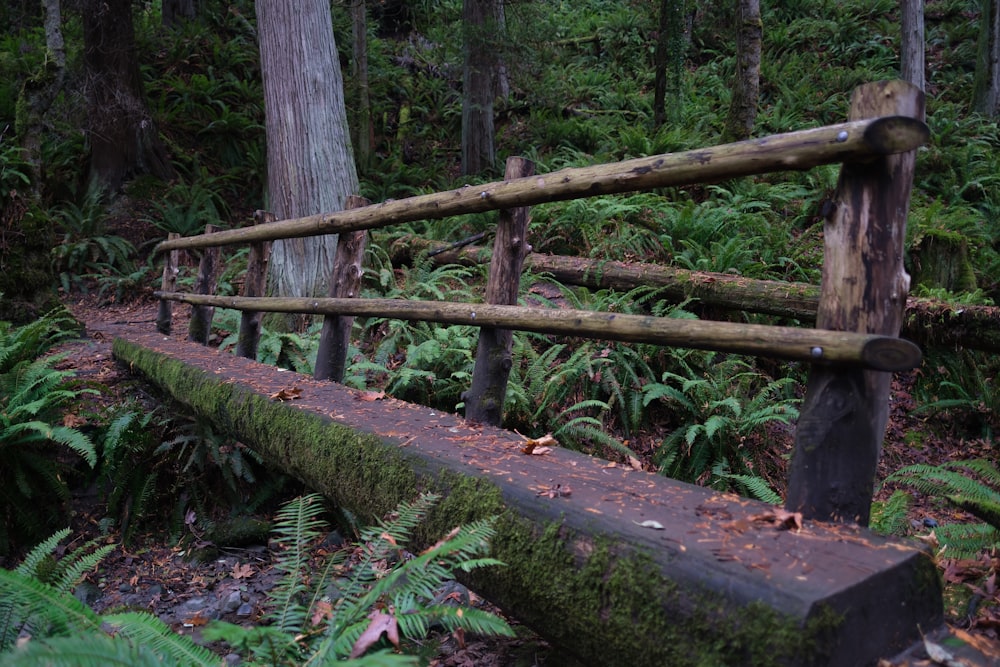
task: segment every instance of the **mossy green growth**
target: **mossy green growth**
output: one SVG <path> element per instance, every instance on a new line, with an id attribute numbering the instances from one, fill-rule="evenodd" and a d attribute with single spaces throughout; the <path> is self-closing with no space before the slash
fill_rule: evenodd
<path id="1" fill-rule="evenodd" d="M 50 253 L 54 243 L 51 221 L 40 211 L 30 209 L 16 221 L 13 229 L 6 231 L 7 243 L 0 247 L 0 293 L 3 297 L 0 301 L 0 320 L 23 323 L 36 319 L 43 313 L 58 307 L 59 303 L 55 289 L 55 275 L 52 269 Z"/>
<path id="2" fill-rule="evenodd" d="M 741 607 L 710 590 L 695 590 L 666 579 L 651 556 L 611 539 L 570 533 L 559 520 L 552 522 L 539 531 L 532 522 L 507 512 L 498 523 L 493 555 L 509 565 L 477 572 L 472 583 L 492 592 L 508 609 L 529 626 L 545 628 L 547 638 L 560 646 L 568 646 L 586 664 L 601 664 L 612 654 L 619 665 L 797 665 L 822 664 L 829 650 L 828 643 L 843 618 L 825 607 L 803 625 L 796 618 L 782 615 L 760 601 Z M 545 617 L 549 609 L 575 609 L 574 618 L 559 623 Z M 532 598 L 547 600 L 547 606 L 517 602 L 523 591 L 531 591 Z M 647 637 L 648 641 L 637 645 L 635 636 Z"/>

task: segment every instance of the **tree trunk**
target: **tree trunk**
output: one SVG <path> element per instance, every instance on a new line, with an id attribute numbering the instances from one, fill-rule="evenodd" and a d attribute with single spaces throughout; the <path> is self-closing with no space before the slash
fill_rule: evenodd
<path id="1" fill-rule="evenodd" d="M 982 0 L 981 26 L 974 89 L 974 109 L 991 117 L 1000 116 L 1000 0 Z"/>
<path id="2" fill-rule="evenodd" d="M 924 0 L 903 0 L 901 4 L 902 25 L 901 54 L 901 77 L 921 90 L 925 90 L 925 41 L 924 18 Z"/>
<path id="3" fill-rule="evenodd" d="M 491 34 L 496 28 L 496 19 L 494 13 L 494 0 L 463 0 L 463 56 L 462 171 L 463 176 L 478 174 L 493 169 L 495 158 L 493 104 L 497 63 L 495 46 L 491 42 Z"/>
<path id="4" fill-rule="evenodd" d="M 81 0 L 84 44 L 84 60 L 87 76 L 88 138 L 90 145 L 90 180 L 103 189 L 115 191 L 130 177 L 141 174 L 149 174 L 162 178 L 169 178 L 174 174 L 166 150 L 159 138 L 156 127 L 147 107 L 136 55 L 131 0 Z"/>
<path id="5" fill-rule="evenodd" d="M 680 0 L 661 0 L 659 14 L 658 38 L 654 55 L 654 124 L 657 128 L 667 120 L 666 103 L 667 92 L 676 94 L 679 90 L 686 44 L 683 27 L 684 19 L 684 3 Z"/>
<path id="6" fill-rule="evenodd" d="M 724 135 L 725 141 L 735 141 L 747 139 L 751 136 L 755 123 L 759 98 L 762 34 L 763 30 L 759 0 L 736 0 L 737 22 L 737 60 L 730 105 Z"/>
<path id="7" fill-rule="evenodd" d="M 277 0 L 256 0 L 264 94 L 268 161 L 268 206 L 279 220 L 342 210 L 346 197 L 357 191 L 358 181 L 349 138 L 341 75 L 333 33 L 329 4 L 320 0 L 304 0 L 294 3 Z M 277 241 L 273 244 L 270 265 L 271 293 L 293 296 L 310 296 L 326 294 L 330 269 L 335 256 L 338 237 L 334 235 Z"/>
<path id="8" fill-rule="evenodd" d="M 368 72 L 367 43 L 367 8 L 364 0 L 354 0 L 351 6 L 353 50 L 352 72 L 357 96 L 356 103 L 356 127 L 353 135 L 356 161 L 359 169 L 364 173 L 370 167 L 373 155 L 374 135 L 371 107 Z"/>
<path id="9" fill-rule="evenodd" d="M 24 83 L 19 98 L 19 108 L 24 111 L 18 113 L 16 130 L 27 163 L 31 166 L 32 172 L 31 187 L 36 195 L 41 191 L 44 178 L 41 150 L 42 137 L 46 127 L 45 117 L 52 104 L 62 89 L 65 76 L 65 48 L 61 28 L 61 13 L 60 0 L 44 0 L 43 4 L 45 12 L 44 26 L 46 38 L 47 57 L 39 71 Z"/>
<path id="10" fill-rule="evenodd" d="M 196 0 L 162 0 L 162 25 L 169 27 L 175 27 L 180 25 L 185 21 L 195 18 L 197 13 Z"/>

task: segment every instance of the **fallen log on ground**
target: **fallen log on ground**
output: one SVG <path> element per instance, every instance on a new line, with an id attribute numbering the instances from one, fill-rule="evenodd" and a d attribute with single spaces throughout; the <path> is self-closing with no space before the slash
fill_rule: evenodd
<path id="1" fill-rule="evenodd" d="M 662 288 L 664 298 L 680 303 L 692 297 L 708 308 L 764 314 L 798 320 L 807 324 L 815 323 L 820 288 L 807 283 L 752 279 L 723 273 L 701 272 L 647 263 L 634 263 L 529 253 L 524 262 L 525 269 L 550 275 L 561 283 L 599 289 L 631 290 L 643 285 Z M 959 306 L 934 300 L 910 297 L 907 302 L 901 336 L 924 347 L 961 348 L 1000 353 L 1000 307 L 972 305 Z M 439 243 L 412 237 L 404 237 L 393 244 L 389 255 L 394 264 L 410 263 L 417 254 L 443 246 Z M 438 253 L 431 258 L 434 263 L 472 265 L 490 261 L 489 249 L 472 246 Z"/>
<path id="2" fill-rule="evenodd" d="M 556 448 L 542 456 L 524 454 L 524 440 L 510 432 L 469 423 L 452 415 L 305 377 L 150 332 L 112 329 L 116 359 L 260 454 L 265 460 L 367 520 L 381 516 L 422 491 L 438 491 L 444 497 L 417 534 L 417 545 L 433 543 L 455 525 L 482 517 L 499 516 L 493 554 L 507 565 L 475 572 L 466 583 L 551 641 L 561 650 L 589 665 L 859 665 L 890 656 L 942 623 L 941 585 L 931 558 L 913 545 L 876 536 L 861 528 L 805 521 L 799 529 L 776 508 Z"/>

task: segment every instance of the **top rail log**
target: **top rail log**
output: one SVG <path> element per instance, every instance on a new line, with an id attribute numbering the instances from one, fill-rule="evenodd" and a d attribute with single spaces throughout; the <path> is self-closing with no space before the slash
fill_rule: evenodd
<path id="1" fill-rule="evenodd" d="M 775 135 L 714 147 L 628 160 L 616 163 L 578 168 L 569 168 L 546 174 L 465 187 L 449 191 L 389 201 L 357 209 L 321 214 L 254 227 L 229 230 L 162 242 L 155 247 L 155 254 L 174 249 L 218 246 L 373 229 L 394 224 L 579 198 L 709 182 L 778 171 L 806 169 L 820 165 L 847 161 L 859 162 L 916 149 L 929 139 L 929 130 L 923 122 L 910 117 L 888 116 Z"/>
<path id="2" fill-rule="evenodd" d="M 456 303 L 399 299 L 354 299 L 287 297 L 268 297 L 256 298 L 156 292 L 155 297 L 191 304 L 272 312 L 366 316 L 503 328 L 590 338 L 654 344 L 755 355 L 821 364 L 843 364 L 886 371 L 908 370 L 920 364 L 921 352 L 913 343 L 899 338 L 815 329 L 680 319 L 577 310 L 560 310 L 504 305 Z"/>

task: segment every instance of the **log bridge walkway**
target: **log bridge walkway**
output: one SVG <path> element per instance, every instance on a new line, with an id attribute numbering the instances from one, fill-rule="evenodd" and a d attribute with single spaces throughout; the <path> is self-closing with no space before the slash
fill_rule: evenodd
<path id="1" fill-rule="evenodd" d="M 113 343 L 116 357 L 276 465 L 360 516 L 378 517 L 424 490 L 445 495 L 419 537 L 432 541 L 460 522 L 499 515 L 493 554 L 508 566 L 476 572 L 467 583 L 586 665 L 864 665 L 903 650 L 943 623 L 940 579 L 929 555 L 911 544 L 874 535 L 865 528 L 886 418 L 890 373 L 920 364 L 920 348 L 898 337 L 909 284 L 901 259 L 916 149 L 928 140 L 922 93 L 905 82 L 868 83 L 855 92 L 847 123 L 710 148 L 534 176 L 527 161 L 511 159 L 505 181 L 374 205 L 354 199 L 344 211 L 164 241 L 157 249 L 166 258 L 158 331 L 120 330 Z M 527 251 L 527 207 L 551 201 L 720 180 L 831 163 L 843 164 L 835 208 L 826 221 L 823 278 L 814 330 L 516 307 L 516 286 Z M 527 455 L 522 437 L 499 428 L 510 357 L 510 328 L 796 359 L 812 365 L 798 427 L 784 510 L 556 448 L 544 456 Z M 327 380 L 342 378 L 351 319 L 361 314 L 482 326 L 465 419 L 392 399 L 379 399 Z M 500 209 L 485 305 L 356 299 L 366 230 L 395 223 Z M 341 235 L 329 298 L 262 297 L 268 241 L 332 233 Z M 315 313 L 326 316 L 314 379 L 253 362 L 261 312 Z M 214 306 L 243 310 L 238 355 L 226 355 L 169 334 L 172 301 L 193 305 L 189 338 L 206 342 Z M 248 243 L 252 249 L 242 297 L 212 296 L 210 265 L 219 246 Z M 195 294 L 174 292 L 175 252 L 182 248 L 206 248 Z"/>

